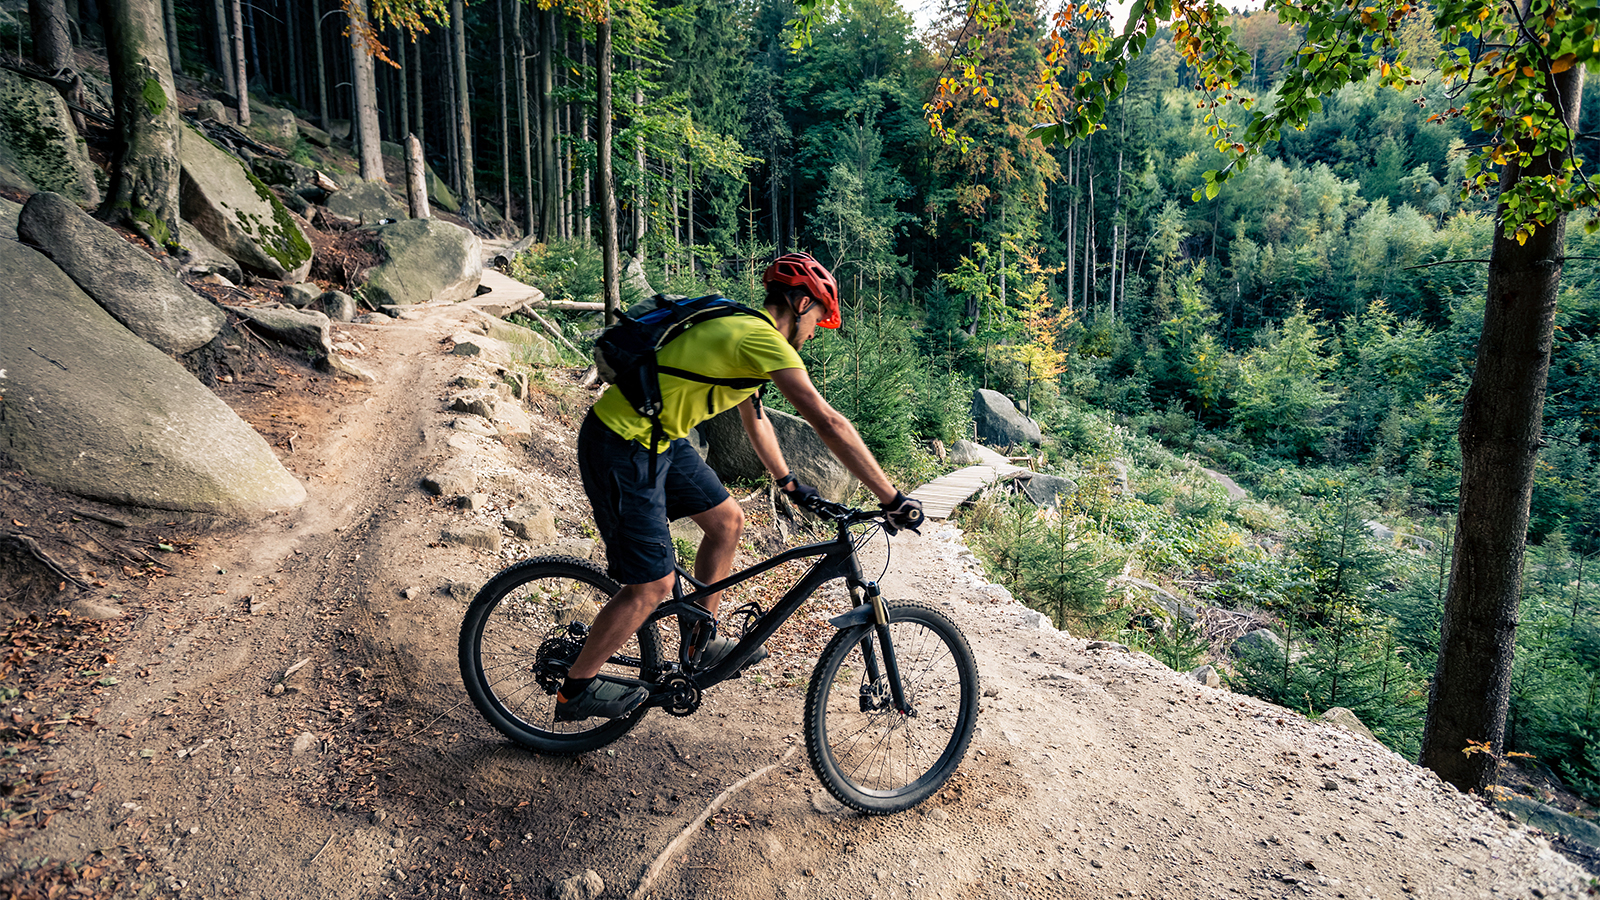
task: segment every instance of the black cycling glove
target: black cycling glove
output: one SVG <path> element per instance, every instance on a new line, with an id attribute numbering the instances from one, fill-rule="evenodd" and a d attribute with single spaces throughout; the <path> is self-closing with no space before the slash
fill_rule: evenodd
<path id="1" fill-rule="evenodd" d="M 922 502 L 899 491 L 891 501 L 879 504 L 886 514 L 885 530 L 891 535 L 896 534 L 901 529 L 908 529 L 920 535 L 920 526 L 925 520 Z"/>
<path id="2" fill-rule="evenodd" d="M 821 498 L 819 492 L 816 488 L 794 480 L 784 490 L 784 494 L 791 502 L 803 508 L 811 508 L 813 504 Z"/>
<path id="3" fill-rule="evenodd" d="M 810 509 L 821 499 L 820 493 L 813 487 L 799 482 L 791 472 L 776 481 L 777 486 L 789 501 L 800 507 Z"/>

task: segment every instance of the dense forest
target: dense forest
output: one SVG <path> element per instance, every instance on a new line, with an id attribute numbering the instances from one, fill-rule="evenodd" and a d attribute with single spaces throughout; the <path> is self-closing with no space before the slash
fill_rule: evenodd
<path id="1" fill-rule="evenodd" d="M 605 214 L 615 213 L 621 253 L 640 258 L 658 289 L 756 300 L 758 273 L 775 252 L 804 248 L 834 269 L 845 292 L 845 328 L 806 347 L 814 377 L 888 465 L 908 481 L 937 471 L 937 449 L 965 436 L 974 387 L 1011 395 L 1050 435 L 1038 463 L 1084 486 L 1057 511 L 991 499 L 965 519 L 987 561 L 1018 595 L 1073 631 L 1131 642 L 1177 667 L 1231 655 L 1232 685 L 1312 714 L 1348 706 L 1395 750 L 1416 757 L 1439 631 L 1462 464 L 1457 429 L 1482 330 L 1495 198 L 1465 191 L 1482 138 L 1465 119 L 1430 115 L 1451 101 L 1440 74 L 1421 67 L 1402 89 L 1358 80 L 1320 99 L 1321 112 L 1208 198 L 1194 189 L 1223 164 L 1202 76 L 1163 30 L 1128 66 L 1126 88 L 1105 106 L 1102 129 L 1068 146 L 1048 146 L 1028 136 L 1039 119 L 1033 92 L 1050 46 L 1045 12 L 1017 3 L 1003 28 L 978 29 L 967 5 L 950 3 L 923 33 L 893 0 L 843 0 L 819 12 L 803 41 L 788 0 L 617 3 L 607 21 L 581 4 L 542 9 L 511 0 L 164 1 L 173 67 L 237 99 L 237 83 L 334 133 L 395 143 L 412 133 L 478 225 L 522 229 L 541 241 L 515 268 L 557 297 L 598 297 Z M 1600 379 L 1600 236 L 1569 228 L 1534 490 L 1506 745 L 1600 801 L 1600 512 Z M 1243 86 L 1268 97 L 1305 40 L 1304 27 L 1258 11 L 1226 22 L 1251 62 Z M 933 135 L 924 111 L 960 48 L 982 44 L 985 93 L 942 114 L 947 140 Z M 1412 61 L 1434 60 L 1443 47 L 1425 7 L 1396 26 Z M 1588 91 L 1579 115 L 1578 155 L 1600 159 L 1600 91 Z M 1280 642 L 1249 652 L 1228 650 L 1242 623 L 1272 627 Z M 1231 473 L 1252 499 L 1230 502 L 1199 465 Z M 84 41 L 96 40 L 92 0 L 81 0 Z M 1069 59 L 1061 79 L 1093 63 Z"/>

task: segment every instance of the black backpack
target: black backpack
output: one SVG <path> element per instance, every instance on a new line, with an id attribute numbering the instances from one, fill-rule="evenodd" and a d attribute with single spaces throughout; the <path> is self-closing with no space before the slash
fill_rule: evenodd
<path id="1" fill-rule="evenodd" d="M 654 479 L 654 454 L 665 434 L 660 421 L 663 404 L 659 375 L 666 374 L 710 385 L 737 389 L 764 388 L 768 378 L 716 378 L 674 367 L 660 365 L 657 358 L 660 350 L 691 327 L 703 322 L 732 315 L 747 315 L 765 319 L 761 314 L 724 297 L 713 295 L 696 298 L 670 297 L 658 294 L 653 308 L 635 317 L 623 315 L 596 338 L 593 351 L 597 372 L 605 382 L 616 385 L 634 410 L 653 422 L 651 475 Z M 707 388 L 707 413 L 713 410 L 713 392 Z M 755 402 L 760 415 L 760 393 Z"/>

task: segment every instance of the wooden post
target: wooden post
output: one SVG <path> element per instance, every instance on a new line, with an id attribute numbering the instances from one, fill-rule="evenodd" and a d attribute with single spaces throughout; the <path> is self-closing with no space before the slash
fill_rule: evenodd
<path id="1" fill-rule="evenodd" d="M 426 170 L 421 142 L 415 134 L 407 134 L 406 141 L 405 166 L 406 170 L 406 187 L 410 216 L 414 219 L 427 219 L 431 217 L 426 181 Z"/>

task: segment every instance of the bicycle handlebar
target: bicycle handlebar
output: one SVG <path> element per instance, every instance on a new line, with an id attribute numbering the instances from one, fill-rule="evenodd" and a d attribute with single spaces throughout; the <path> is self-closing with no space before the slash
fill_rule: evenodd
<path id="1" fill-rule="evenodd" d="M 859 509 L 829 500 L 823 496 L 813 496 L 809 502 L 796 504 L 837 525 L 854 525 L 867 522 L 889 522 L 883 509 Z"/>
<path id="2" fill-rule="evenodd" d="M 801 505 L 805 508 L 823 518 L 841 525 L 848 525 L 884 519 L 886 514 L 881 510 L 865 510 L 830 501 L 820 496 L 816 496 Z"/>

